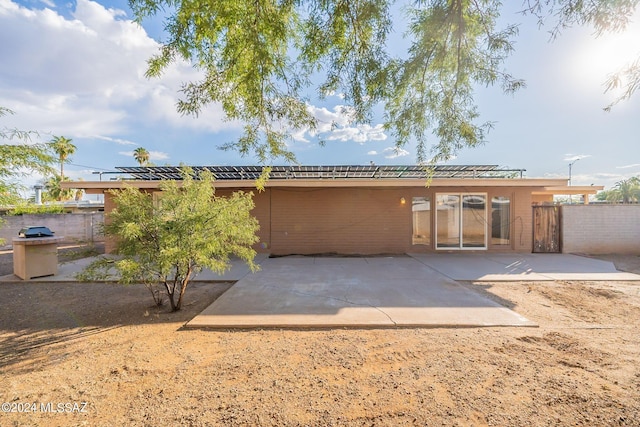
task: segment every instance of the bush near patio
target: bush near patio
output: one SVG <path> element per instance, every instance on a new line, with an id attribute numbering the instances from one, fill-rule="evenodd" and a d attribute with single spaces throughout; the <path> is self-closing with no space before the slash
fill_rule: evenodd
<path id="1" fill-rule="evenodd" d="M 153 194 L 130 187 L 112 192 L 116 207 L 110 214 L 104 228 L 105 236 L 115 237 L 116 242 L 115 258 L 104 256 L 91 264 L 77 277 L 82 280 L 93 280 L 110 277 L 117 277 L 119 282 L 125 284 L 143 283 L 151 292 L 155 302 L 161 306 L 164 302 L 163 292 L 167 296 L 172 311 L 180 310 L 188 283 L 205 267 L 219 274 L 229 269 L 231 255 L 244 260 L 252 270 L 258 269 L 253 260 L 256 253 L 252 247 L 257 241 L 258 222 L 250 213 L 254 206 L 251 193 L 235 192 L 229 197 L 215 197 L 214 176 L 207 170 L 196 176 L 192 170 L 184 168 L 182 181 L 163 181 L 160 186 L 161 190 L 160 197 L 154 200 Z"/>

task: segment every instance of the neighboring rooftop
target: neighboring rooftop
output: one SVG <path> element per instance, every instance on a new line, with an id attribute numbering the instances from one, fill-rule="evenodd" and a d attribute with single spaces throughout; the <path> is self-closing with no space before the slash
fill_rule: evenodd
<path id="1" fill-rule="evenodd" d="M 392 166 L 386 165 L 352 165 L 336 165 L 334 166 L 273 166 L 270 175 L 270 180 L 304 179 L 417 179 L 468 178 L 472 179 L 501 178 L 522 178 L 524 169 L 503 169 L 496 165 L 443 165 L 429 166 L 407 165 Z M 136 180 L 152 181 L 161 180 L 181 180 L 181 166 L 142 166 L 140 167 L 116 167 L 120 174 L 124 173 Z M 212 172 L 217 180 L 255 180 L 262 174 L 263 166 L 191 166 L 196 173 L 205 170 Z"/>

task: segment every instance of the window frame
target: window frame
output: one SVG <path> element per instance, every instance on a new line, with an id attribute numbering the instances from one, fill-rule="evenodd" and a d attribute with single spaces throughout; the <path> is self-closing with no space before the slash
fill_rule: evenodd
<path id="1" fill-rule="evenodd" d="M 412 246 L 420 246 L 433 247 L 433 219 L 432 215 L 433 209 L 433 198 L 431 194 L 428 195 L 420 196 L 414 196 L 411 198 L 412 206 L 412 215 L 411 219 L 412 223 L 412 229 L 411 242 Z M 416 242 L 416 236 L 415 232 L 416 228 L 416 212 L 422 212 L 413 210 L 414 202 L 417 199 L 423 199 L 428 203 L 429 209 L 425 211 L 428 212 L 428 218 L 427 222 L 429 229 L 429 235 L 426 242 Z"/>
<path id="2" fill-rule="evenodd" d="M 513 249 L 514 245 L 514 198 L 513 194 L 498 193 L 500 194 L 492 194 L 490 199 L 491 207 L 490 211 L 491 217 L 491 235 L 489 241 L 490 247 L 498 249 L 505 249 L 509 248 Z M 509 200 L 509 207 L 507 211 L 508 212 L 509 220 L 506 227 L 508 231 L 509 238 L 508 239 L 508 243 L 504 244 L 498 243 L 493 243 L 493 229 L 495 226 L 493 216 L 493 199 L 498 199 L 501 198 Z M 502 216 L 501 219 L 502 222 Z"/>
<path id="3" fill-rule="evenodd" d="M 435 250 L 441 250 L 469 251 L 480 250 L 485 251 L 489 249 L 488 232 L 488 207 L 490 199 L 487 192 L 437 192 L 434 197 L 435 203 L 435 230 L 432 232 Z M 438 210 L 438 200 L 440 196 L 455 196 L 459 197 L 458 204 L 459 214 L 458 235 L 458 246 L 452 246 L 440 247 L 438 240 Z M 483 229 L 484 245 L 476 247 L 464 247 L 464 206 L 463 208 L 465 196 L 480 196 L 484 197 L 484 214 Z"/>

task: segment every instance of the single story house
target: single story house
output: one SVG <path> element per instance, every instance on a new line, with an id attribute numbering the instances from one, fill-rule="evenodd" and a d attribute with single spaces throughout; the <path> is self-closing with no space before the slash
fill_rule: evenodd
<path id="1" fill-rule="evenodd" d="M 341 254 L 387 254 L 454 251 L 534 252 L 534 205 L 552 201 L 555 194 L 583 195 L 585 201 L 601 187 L 568 187 L 566 179 L 523 178 L 523 170 L 505 170 L 493 165 L 474 165 L 436 166 L 428 170 L 421 166 L 274 166 L 263 192 L 256 191 L 255 182 L 262 172 L 261 166 L 207 166 L 193 167 L 194 171 L 206 169 L 215 174 L 216 195 L 225 195 L 237 190 L 253 191 L 255 206 L 253 213 L 260 223 L 258 251 L 275 255 L 336 253 Z M 159 191 L 159 180 L 180 180 L 180 168 L 171 166 L 117 167 L 120 178 L 116 180 L 71 182 L 62 183 L 64 188 L 82 188 L 89 194 L 104 194 L 105 215 L 115 206 L 109 191 L 127 185 L 150 191 Z"/>

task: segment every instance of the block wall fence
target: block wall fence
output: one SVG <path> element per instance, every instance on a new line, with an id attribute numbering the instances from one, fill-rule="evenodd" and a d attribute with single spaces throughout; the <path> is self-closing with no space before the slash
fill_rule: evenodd
<path id="1" fill-rule="evenodd" d="M 94 213 L 41 214 L 26 214 L 14 216 L 2 216 L 3 223 L 0 227 L 0 238 L 5 239 L 5 245 L 11 245 L 12 238 L 17 237 L 20 229 L 30 226 L 45 226 L 54 231 L 56 236 L 64 237 L 64 242 L 104 242 L 104 237 L 102 231 L 104 216 L 104 212 L 96 212 Z"/>
<path id="2" fill-rule="evenodd" d="M 561 206 L 562 229 L 562 253 L 577 253 L 600 254 L 612 253 L 627 254 L 640 254 L 640 204 L 630 205 L 565 205 Z"/>

